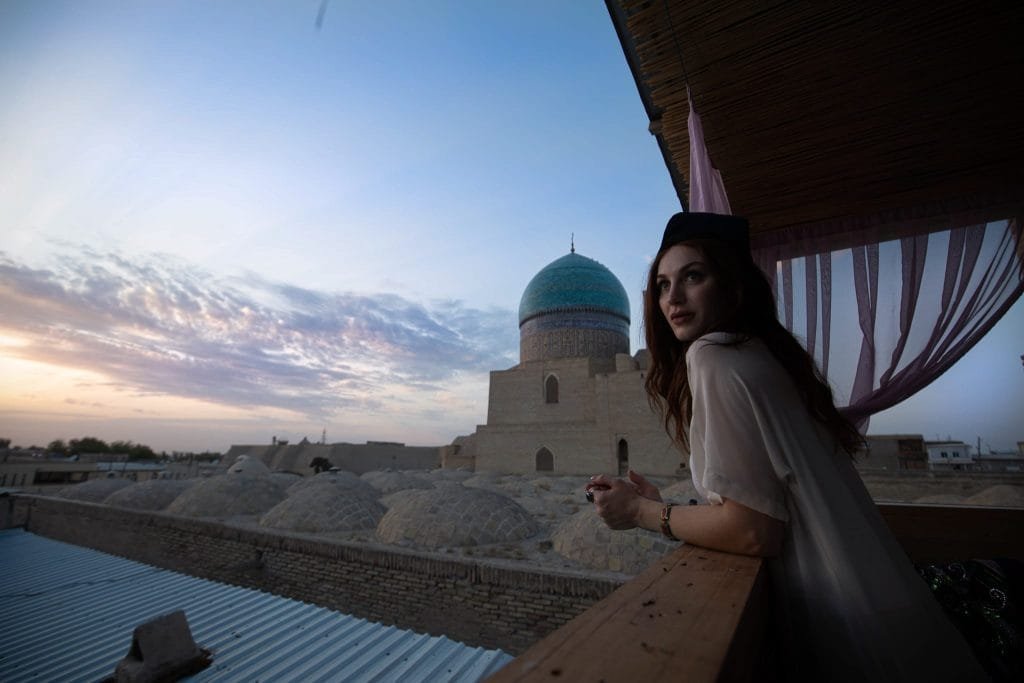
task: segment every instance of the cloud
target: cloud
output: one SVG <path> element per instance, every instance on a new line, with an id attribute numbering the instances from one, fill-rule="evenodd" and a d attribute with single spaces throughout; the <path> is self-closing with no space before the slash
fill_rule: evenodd
<path id="1" fill-rule="evenodd" d="M 398 387 L 436 391 L 465 373 L 481 373 L 515 363 L 517 344 L 514 312 L 502 309 L 475 310 L 456 300 L 417 302 L 392 294 L 365 294 L 316 291 L 277 282 L 256 273 L 226 281 L 167 256 L 151 255 L 137 259 L 80 248 L 65 254 L 47 268 L 31 268 L 0 253 L 0 295 L 5 311 L 1 325 L 29 341 L 6 352 L 31 360 L 100 372 L 118 387 L 143 394 L 188 397 L 245 408 L 266 407 L 290 409 L 312 418 L 326 417 L 346 409 L 377 410 Z"/>

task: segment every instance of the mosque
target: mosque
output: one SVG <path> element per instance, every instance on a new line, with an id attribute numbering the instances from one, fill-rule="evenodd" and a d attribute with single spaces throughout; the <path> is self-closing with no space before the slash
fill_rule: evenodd
<path id="1" fill-rule="evenodd" d="M 526 287 L 519 305 L 520 363 L 510 369 L 491 372 L 487 422 L 470 435 L 460 437 L 446 450 L 446 466 L 470 462 L 477 472 L 577 474 L 611 473 L 624 474 L 629 467 L 649 475 L 686 476 L 685 458 L 672 444 L 657 413 L 649 406 L 642 382 L 650 360 L 646 349 L 631 355 L 629 338 L 630 306 L 625 289 L 613 273 L 603 265 L 573 250 L 539 270 Z"/>
<path id="2" fill-rule="evenodd" d="M 281 442 L 269 446 L 235 445 L 225 454 L 227 463 L 244 454 L 258 458 L 272 470 L 307 474 L 315 457 L 325 457 L 332 465 L 358 474 L 383 469 L 463 468 L 483 473 L 512 474 L 590 475 L 597 473 L 624 475 L 630 467 L 646 475 L 689 479 L 685 457 L 673 446 L 656 411 L 649 406 L 643 384 L 650 357 L 645 349 L 630 355 L 630 302 L 623 285 L 607 267 L 572 250 L 544 267 L 529 281 L 519 304 L 520 362 L 510 369 L 491 371 L 486 424 L 442 447 L 413 447 L 398 443 L 336 444 L 312 444 L 305 440 L 296 446 Z"/>

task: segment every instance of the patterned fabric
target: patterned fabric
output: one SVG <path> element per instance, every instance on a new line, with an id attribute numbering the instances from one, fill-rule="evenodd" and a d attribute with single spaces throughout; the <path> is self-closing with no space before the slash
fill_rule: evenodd
<path id="1" fill-rule="evenodd" d="M 1020 599 L 1024 591 L 1024 564 L 1013 559 L 982 560 L 974 559 L 946 564 L 923 564 L 916 567 L 949 617 L 972 647 L 979 661 L 996 682 L 1024 681 L 1024 623 Z"/>

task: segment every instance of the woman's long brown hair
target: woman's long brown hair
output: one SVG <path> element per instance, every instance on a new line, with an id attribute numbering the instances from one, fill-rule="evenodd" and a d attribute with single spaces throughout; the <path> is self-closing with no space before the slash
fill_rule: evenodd
<path id="1" fill-rule="evenodd" d="M 709 331 L 722 331 L 737 334 L 737 345 L 753 337 L 759 338 L 791 378 L 810 415 L 829 431 L 840 447 L 852 456 L 863 446 L 863 439 L 857 430 L 836 408 L 832 391 L 811 357 L 799 342 L 778 320 L 775 300 L 768 280 L 749 255 L 717 240 L 694 240 L 683 243 L 701 252 L 720 292 L 722 313 Z M 688 431 L 692 410 L 692 398 L 686 370 L 685 354 L 691 342 L 679 342 L 661 312 L 656 281 L 663 250 L 657 256 L 651 266 L 644 295 L 644 324 L 647 347 L 651 357 L 651 364 L 644 381 L 649 402 L 662 413 L 666 430 L 683 449 L 689 450 Z"/>

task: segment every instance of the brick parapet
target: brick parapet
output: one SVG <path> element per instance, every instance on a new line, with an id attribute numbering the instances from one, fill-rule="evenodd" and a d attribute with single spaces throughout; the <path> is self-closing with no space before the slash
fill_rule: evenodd
<path id="1" fill-rule="evenodd" d="M 359 617 L 420 632 L 446 636 L 471 645 L 502 649 L 515 655 L 613 591 L 622 581 L 575 572 L 514 567 L 497 561 L 445 557 L 398 548 L 333 540 L 275 530 L 254 528 L 47 497 L 12 495 L 3 523 L 21 526 L 34 533 L 199 577 L 257 589 L 341 611 Z"/>

